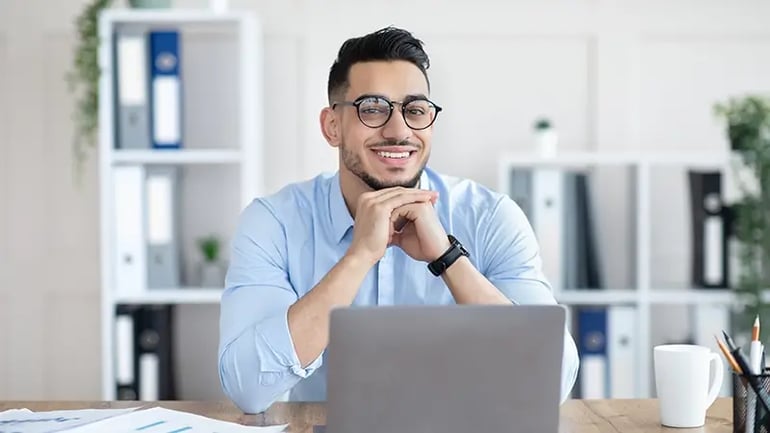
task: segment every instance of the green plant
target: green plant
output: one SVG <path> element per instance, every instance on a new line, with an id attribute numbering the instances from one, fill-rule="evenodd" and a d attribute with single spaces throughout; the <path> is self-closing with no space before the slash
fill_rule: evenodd
<path id="1" fill-rule="evenodd" d="M 205 260 L 206 261 L 212 263 L 217 262 L 219 258 L 221 246 L 220 240 L 214 235 L 209 235 L 198 240 L 198 245 Z"/>
<path id="2" fill-rule="evenodd" d="M 76 109 L 74 116 L 75 128 L 72 151 L 76 177 L 80 181 L 82 174 L 82 170 L 88 156 L 88 151 L 96 147 L 98 124 L 99 84 L 100 70 L 98 60 L 99 35 L 98 28 L 98 18 L 101 11 L 111 5 L 112 0 L 91 0 L 76 19 L 78 42 L 71 71 L 67 75 L 71 93 L 77 94 Z"/>
<path id="3" fill-rule="evenodd" d="M 763 298 L 763 292 L 770 287 L 770 99 L 762 96 L 750 95 L 738 98 L 731 98 L 725 103 L 715 104 L 715 113 L 727 122 L 727 134 L 732 148 L 740 157 L 740 164 L 753 175 L 748 183 L 739 176 L 736 177 L 741 194 L 741 199 L 732 205 L 734 221 L 732 229 L 738 244 L 740 265 L 738 285 L 734 288 L 744 306 L 739 321 L 744 328 L 748 328 L 757 314 L 765 324 L 770 323 L 770 308 Z M 741 173 L 739 167 L 735 173 Z"/>

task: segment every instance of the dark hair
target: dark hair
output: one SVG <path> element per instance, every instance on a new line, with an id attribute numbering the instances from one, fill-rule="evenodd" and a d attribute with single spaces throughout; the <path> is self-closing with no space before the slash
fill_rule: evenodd
<path id="1" fill-rule="evenodd" d="M 339 50 L 338 55 L 330 70 L 327 90 L 330 103 L 333 94 L 346 88 L 349 84 L 348 77 L 350 69 L 355 63 L 370 61 L 385 61 L 400 60 L 407 61 L 418 67 L 425 77 L 429 87 L 430 86 L 426 70 L 429 68 L 429 58 L 423 47 L 423 43 L 409 32 L 405 30 L 393 27 L 387 27 L 366 35 L 346 40 Z"/>

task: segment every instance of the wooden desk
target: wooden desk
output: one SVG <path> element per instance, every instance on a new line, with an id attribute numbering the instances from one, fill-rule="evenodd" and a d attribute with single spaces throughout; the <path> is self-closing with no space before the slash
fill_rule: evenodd
<path id="1" fill-rule="evenodd" d="M 721 398 L 709 409 L 705 427 L 696 429 L 670 429 L 659 426 L 658 401 L 653 399 L 635 400 L 571 400 L 562 405 L 559 433 L 652 433 L 656 432 L 703 433 L 732 433 L 732 400 L 728 398 Z M 156 404 L 147 404 L 148 407 L 159 405 L 171 409 L 185 411 L 223 420 L 249 425 L 256 425 L 290 423 L 290 433 L 312 433 L 312 426 L 325 424 L 325 409 L 323 404 L 311 403 L 276 403 L 266 413 L 254 415 L 244 415 L 230 402 L 196 402 L 180 401 L 178 402 L 160 402 Z M 118 408 L 142 406 L 142 402 L 19 402 L 8 401 L 0 403 L 0 411 L 15 408 L 26 408 L 35 411 L 92 408 Z"/>

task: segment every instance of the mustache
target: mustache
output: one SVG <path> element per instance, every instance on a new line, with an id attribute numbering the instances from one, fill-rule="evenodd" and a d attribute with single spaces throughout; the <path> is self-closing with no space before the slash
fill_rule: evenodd
<path id="1" fill-rule="evenodd" d="M 401 146 L 419 149 L 422 149 L 422 145 L 418 143 L 407 140 L 408 139 L 402 140 L 398 140 L 392 139 L 390 140 L 385 140 L 374 144 L 370 146 L 370 149 L 374 149 L 382 147 L 388 147 Z"/>

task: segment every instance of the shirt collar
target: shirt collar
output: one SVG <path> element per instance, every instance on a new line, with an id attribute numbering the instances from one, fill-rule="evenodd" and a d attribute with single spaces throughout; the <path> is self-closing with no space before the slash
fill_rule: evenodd
<path id="1" fill-rule="evenodd" d="M 353 225 L 354 221 L 348 209 L 341 191 L 340 176 L 338 171 L 332 179 L 330 187 L 329 206 L 333 235 L 335 240 L 339 244 L 347 232 Z M 420 178 L 419 188 L 426 190 L 430 189 L 430 182 L 426 170 L 423 171 Z"/>
<path id="2" fill-rule="evenodd" d="M 330 187 L 329 209 L 331 219 L 332 231 L 334 239 L 337 243 L 341 242 L 344 236 L 353 224 L 353 220 L 347 207 L 341 191 L 340 176 L 338 171 L 333 178 Z"/>

